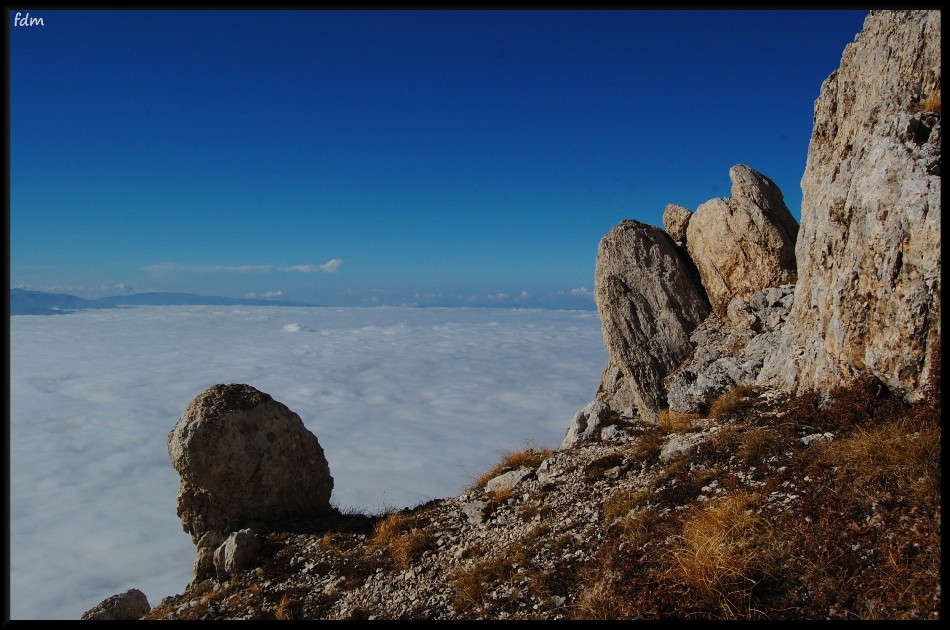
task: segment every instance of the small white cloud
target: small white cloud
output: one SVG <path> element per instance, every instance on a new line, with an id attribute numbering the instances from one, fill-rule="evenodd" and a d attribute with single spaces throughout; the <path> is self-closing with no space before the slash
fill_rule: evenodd
<path id="1" fill-rule="evenodd" d="M 283 267 L 278 269 L 279 271 L 286 272 L 297 272 L 310 273 L 314 272 L 319 271 L 319 267 L 315 265 L 309 264 L 307 265 L 299 265 L 288 267 Z"/>
<path id="2" fill-rule="evenodd" d="M 133 288 L 128 286 L 123 283 L 118 283 L 113 288 L 117 291 L 122 294 L 129 294 L 134 292 Z"/>
<path id="3" fill-rule="evenodd" d="M 255 299 L 257 298 L 257 294 L 255 292 L 246 293 L 244 297 L 248 299 Z"/>
<path id="4" fill-rule="evenodd" d="M 285 324 L 282 328 L 283 331 L 288 332 L 299 332 L 301 329 L 298 323 L 290 323 L 289 324 Z"/>
<path id="5" fill-rule="evenodd" d="M 281 290 L 276 290 L 278 291 L 267 292 L 262 295 L 266 299 L 274 299 L 279 298 L 283 295 Z"/>
<path id="6" fill-rule="evenodd" d="M 507 293 L 499 293 L 486 296 L 486 299 L 493 301 L 500 301 L 507 300 L 511 297 Z"/>
<path id="7" fill-rule="evenodd" d="M 328 273 L 336 271 L 342 263 L 342 259 L 332 259 L 326 263 L 319 265 L 310 264 L 298 265 L 287 267 L 278 268 L 279 271 L 286 272 L 301 272 L 305 273 L 326 272 Z"/>
<path id="8" fill-rule="evenodd" d="M 558 293 L 562 295 L 567 295 L 577 297 L 593 298 L 593 292 L 589 290 L 585 287 L 581 287 L 577 288 L 574 288 L 568 291 L 562 291 Z"/>
<path id="9" fill-rule="evenodd" d="M 523 290 L 519 295 L 519 298 L 522 299 L 526 299 L 530 297 L 530 295 L 527 291 Z"/>

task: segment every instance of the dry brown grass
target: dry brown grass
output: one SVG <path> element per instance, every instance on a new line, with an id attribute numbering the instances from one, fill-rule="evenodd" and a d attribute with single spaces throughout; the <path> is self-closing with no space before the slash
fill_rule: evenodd
<path id="1" fill-rule="evenodd" d="M 522 503 L 518 506 L 518 513 L 522 520 L 526 522 L 538 518 L 542 519 L 549 514 L 550 510 L 544 503 L 542 497 L 538 495 L 534 495 L 529 500 Z"/>
<path id="2" fill-rule="evenodd" d="M 431 543 L 433 536 L 427 529 L 418 526 L 417 520 L 407 516 L 400 512 L 395 512 L 380 520 L 376 525 L 374 535 L 370 542 L 370 547 L 386 549 L 396 566 L 403 569 L 407 568 Z"/>
<path id="3" fill-rule="evenodd" d="M 327 532 L 319 539 L 318 544 L 319 548 L 323 550 L 338 556 L 343 554 L 344 550 L 341 545 L 343 536 L 339 533 L 331 530 Z"/>
<path id="4" fill-rule="evenodd" d="M 275 618 L 278 620 L 293 620 L 294 616 L 292 611 L 293 607 L 293 603 L 291 597 L 286 594 L 282 596 L 275 613 Z"/>
<path id="5" fill-rule="evenodd" d="M 502 592 L 517 592 L 522 596 L 547 601 L 553 595 L 561 591 L 576 578 L 569 570 L 562 569 L 553 572 L 549 569 L 540 567 L 537 562 L 541 545 L 556 553 L 562 549 L 562 545 L 576 544 L 576 540 L 571 533 L 554 534 L 548 524 L 540 523 L 531 528 L 519 538 L 500 548 L 475 548 L 464 557 L 472 561 L 467 564 L 456 565 L 448 574 L 447 579 L 453 590 L 452 601 L 455 608 L 480 615 L 503 601 L 489 595 L 500 588 Z"/>
<path id="6" fill-rule="evenodd" d="M 941 478 L 941 433 L 939 425 L 924 424 L 912 415 L 881 425 L 858 426 L 847 438 L 816 444 L 818 461 L 837 468 L 839 473 L 853 480 L 854 492 L 862 494 L 870 501 L 879 500 L 884 494 L 906 496 L 925 505 L 939 505 Z"/>
<path id="7" fill-rule="evenodd" d="M 628 513 L 618 519 L 617 524 L 621 530 L 624 542 L 635 547 L 640 547 L 649 541 L 657 532 L 662 522 L 660 512 L 652 508 L 646 507 Z"/>
<path id="8" fill-rule="evenodd" d="M 417 557 L 428 547 L 432 540 L 432 534 L 427 530 L 413 527 L 408 531 L 392 540 L 390 544 L 390 551 L 395 562 L 398 567 L 403 569 L 408 568 Z"/>
<path id="9" fill-rule="evenodd" d="M 941 90 L 938 88 L 919 102 L 912 104 L 910 109 L 911 113 L 926 112 L 932 112 L 939 113 L 941 110 Z"/>
<path id="10" fill-rule="evenodd" d="M 650 463 L 657 460 L 661 450 L 666 441 L 666 438 L 663 432 L 659 427 L 653 428 L 651 427 L 638 438 L 634 443 L 631 450 L 631 456 L 637 461 Z"/>
<path id="11" fill-rule="evenodd" d="M 622 618 L 622 610 L 613 588 L 606 576 L 598 576 L 595 580 L 585 580 L 585 586 L 572 610 L 572 618 L 576 620 L 617 620 Z"/>
<path id="12" fill-rule="evenodd" d="M 749 385 L 738 385 L 719 396 L 710 403 L 708 415 L 712 418 L 719 420 L 725 420 L 734 418 L 742 413 L 751 407 L 754 397 L 757 393 L 757 389 L 753 386 Z"/>
<path id="13" fill-rule="evenodd" d="M 668 435 L 661 426 L 638 426 L 641 436 L 621 454 L 603 454 L 572 472 L 592 483 L 602 484 L 608 470 L 642 460 L 652 462 L 643 483 L 613 491 L 602 504 L 605 541 L 598 546 L 555 527 L 545 516 L 545 489 L 536 490 L 515 508 L 523 520 L 543 515 L 521 539 L 501 546 L 486 539 L 472 540 L 444 565 L 456 617 L 493 618 L 503 611 L 513 617 L 533 615 L 511 602 L 550 602 L 554 594 L 566 601 L 557 611 L 577 619 L 767 619 L 795 621 L 817 619 L 940 619 L 941 550 L 941 457 L 939 343 L 936 339 L 925 400 L 911 407 L 872 379 L 861 379 L 827 394 L 807 392 L 785 398 L 768 410 L 741 397 L 724 424 L 692 453 L 664 463 L 656 458 Z M 247 583 L 197 584 L 190 596 L 195 604 L 176 615 L 193 619 L 227 616 L 225 609 L 252 610 L 257 618 L 325 618 L 334 597 L 363 584 L 378 568 L 411 567 L 431 545 L 424 510 L 405 510 L 357 520 L 355 534 L 332 530 L 319 539 L 319 547 L 338 555 L 327 555 L 326 568 L 346 577 L 334 596 L 279 590 Z M 284 537 L 270 536 L 260 584 L 275 584 L 299 567 Z M 507 455 L 484 479 L 524 466 L 535 467 L 552 452 L 530 447 Z M 538 558 L 570 558 L 580 548 L 596 553 L 592 561 L 543 563 Z M 834 440 L 805 444 L 800 437 L 830 430 Z M 154 608 L 148 619 L 175 612 L 180 602 Z M 715 481 L 716 493 L 701 489 Z M 541 609 L 550 619 L 552 608 Z"/>
<path id="14" fill-rule="evenodd" d="M 630 512 L 646 505 L 649 495 L 646 491 L 622 489 L 614 492 L 608 497 L 603 506 L 604 514 L 608 521 L 613 521 L 626 516 Z"/>
<path id="15" fill-rule="evenodd" d="M 753 589 L 760 581 L 779 575 L 784 548 L 780 540 L 776 539 L 768 522 L 757 515 L 755 510 L 762 498 L 754 493 L 746 492 L 711 501 L 685 520 L 681 537 L 673 552 L 673 570 L 676 578 L 693 588 L 708 605 L 719 607 L 724 619 L 749 618 Z"/>
<path id="16" fill-rule="evenodd" d="M 709 447 L 663 464 L 656 459 L 670 427 L 646 427 L 627 453 L 599 457 L 577 472 L 589 482 L 599 482 L 607 470 L 633 460 L 650 461 L 655 468 L 650 487 L 615 491 L 603 504 L 603 525 L 610 532 L 595 561 L 575 568 L 570 576 L 535 566 L 538 543 L 558 554 L 569 554 L 578 542 L 565 532 L 560 543 L 540 528 L 535 540 L 521 540 L 502 549 L 479 549 L 451 574 L 454 608 L 476 617 L 495 614 L 506 593 L 522 580 L 520 596 L 571 593 L 568 615 L 576 619 L 922 619 L 939 615 L 940 551 L 939 525 L 940 487 L 939 365 L 928 403 L 911 409 L 872 380 L 860 380 L 828 394 L 807 392 L 781 400 L 771 410 L 752 405 L 748 391 L 728 392 L 718 411 L 729 420 L 710 436 Z M 487 477 L 525 465 L 536 466 L 544 459 L 522 459 L 530 451 L 509 454 Z M 737 474 L 754 465 L 768 486 L 760 492 L 750 490 Z M 836 435 L 833 441 L 804 444 L 799 437 L 828 430 Z M 701 503 L 696 497 L 714 480 L 720 493 Z M 512 568 L 518 564 L 530 578 Z"/>
<path id="17" fill-rule="evenodd" d="M 778 450 L 780 437 L 774 430 L 767 428 L 754 428 L 744 432 L 739 438 L 738 455 L 746 465 L 755 465 L 760 463 Z"/>
<path id="18" fill-rule="evenodd" d="M 661 429 L 667 433 L 686 433 L 695 430 L 695 422 L 701 418 L 701 415 L 697 413 L 677 412 L 665 409 L 658 412 L 658 423 Z"/>
<path id="19" fill-rule="evenodd" d="M 480 610 L 484 604 L 487 595 L 496 583 L 506 575 L 510 566 L 508 559 L 502 553 L 480 559 L 468 565 L 460 566 L 454 569 L 447 579 L 453 588 L 453 603 L 457 609 L 471 609 Z"/>

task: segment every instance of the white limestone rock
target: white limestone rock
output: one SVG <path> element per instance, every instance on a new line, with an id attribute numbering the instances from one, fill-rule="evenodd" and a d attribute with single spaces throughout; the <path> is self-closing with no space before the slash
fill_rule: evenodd
<path id="1" fill-rule="evenodd" d="M 802 222 L 796 250 L 799 274 L 793 306 L 778 349 L 762 378 L 789 387 L 831 389 L 862 374 L 871 374 L 910 400 L 916 400 L 926 383 L 931 345 L 940 332 L 940 111 L 927 111 L 928 97 L 939 97 L 941 73 L 941 19 L 939 10 L 896 11 L 872 11 L 855 40 L 845 48 L 840 66 L 823 84 L 815 106 L 815 121 L 803 180 Z"/>
<path id="2" fill-rule="evenodd" d="M 794 282 L 796 271 L 795 246 L 799 226 L 785 204 L 782 193 L 771 179 L 744 165 L 735 165 L 729 171 L 732 187 L 732 197 L 713 199 L 700 205 L 693 214 L 686 228 L 686 247 L 702 278 L 702 283 L 714 311 L 718 314 L 724 314 L 730 301 L 737 296 L 745 300 L 766 287 Z"/>
<path id="3" fill-rule="evenodd" d="M 711 312 L 695 268 L 679 247 L 660 229 L 637 221 L 627 220 L 614 227 L 600 242 L 595 269 L 595 299 L 602 322 L 602 331 L 610 359 L 622 374 L 641 417 L 656 422 L 656 412 L 667 406 L 663 380 L 692 350 L 688 335 Z M 627 406 L 608 402 L 616 412 Z"/>

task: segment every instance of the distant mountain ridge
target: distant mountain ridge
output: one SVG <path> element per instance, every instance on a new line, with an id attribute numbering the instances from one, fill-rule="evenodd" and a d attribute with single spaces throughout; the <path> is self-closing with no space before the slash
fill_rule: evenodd
<path id="1" fill-rule="evenodd" d="M 301 302 L 207 296 L 185 293 L 163 292 L 151 292 L 98 298 L 91 300 L 68 294 L 52 293 L 15 288 L 10 290 L 10 315 L 41 315 L 64 314 L 78 310 L 112 308 L 128 306 L 189 305 L 242 305 L 312 307 L 318 305 Z"/>

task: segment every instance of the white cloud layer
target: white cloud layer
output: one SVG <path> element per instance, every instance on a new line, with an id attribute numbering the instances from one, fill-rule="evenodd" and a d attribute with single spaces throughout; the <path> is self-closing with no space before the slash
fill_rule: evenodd
<path id="1" fill-rule="evenodd" d="M 148 273 L 159 274 L 173 272 L 194 272 L 199 273 L 218 272 L 241 273 L 264 273 L 274 271 L 289 273 L 297 272 L 306 273 L 313 273 L 320 272 L 329 273 L 337 271 L 342 264 L 343 260 L 335 258 L 321 265 L 308 264 L 285 267 L 280 267 L 272 265 L 241 265 L 237 266 L 215 265 L 191 265 L 175 263 L 159 263 L 146 266 L 142 269 Z"/>
<path id="2" fill-rule="evenodd" d="M 10 485 L 10 600 L 13 619 L 75 619 L 104 598 L 130 588 L 141 588 L 154 606 L 165 596 L 184 591 L 196 551 L 175 513 L 179 477 L 168 459 L 166 438 L 189 400 L 215 383 L 249 383 L 298 413 L 323 446 L 336 484 L 331 499 L 337 507 L 371 512 L 415 505 L 432 498 L 453 496 L 498 461 L 502 453 L 532 443 L 556 449 L 576 411 L 592 399 L 606 358 L 595 312 L 448 308 L 312 308 L 188 306 L 94 310 L 53 317 L 11 316 Z"/>

